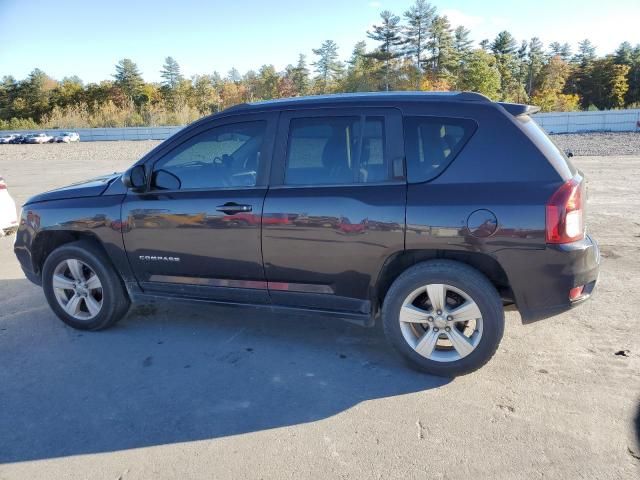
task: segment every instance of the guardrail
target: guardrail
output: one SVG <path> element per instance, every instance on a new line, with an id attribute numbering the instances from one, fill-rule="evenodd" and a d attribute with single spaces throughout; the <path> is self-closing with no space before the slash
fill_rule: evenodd
<path id="1" fill-rule="evenodd" d="M 538 113 L 532 117 L 543 129 L 549 133 L 609 132 L 640 132 L 640 109 L 630 109 L 628 110 L 617 110 L 586 112 L 570 112 Z M 164 140 L 184 127 L 180 126 L 163 126 L 160 127 L 93 128 L 69 129 L 78 133 L 82 141 L 150 140 Z M 51 135 L 56 135 L 65 130 L 44 129 L 44 130 L 0 131 L 0 135 L 15 133 L 23 134 L 44 132 Z"/>

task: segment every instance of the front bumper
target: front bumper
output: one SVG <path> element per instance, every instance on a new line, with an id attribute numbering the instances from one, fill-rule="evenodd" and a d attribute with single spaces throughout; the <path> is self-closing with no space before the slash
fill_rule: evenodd
<path id="1" fill-rule="evenodd" d="M 523 323 L 529 323 L 556 315 L 582 304 L 591 297 L 597 282 L 601 258 L 597 242 L 587 234 L 583 240 L 567 244 L 547 245 L 545 249 L 524 252 L 517 250 L 504 250 L 500 252 L 499 259 L 507 274 Z M 583 294 L 576 300 L 570 300 L 569 292 L 573 287 L 584 286 Z"/>

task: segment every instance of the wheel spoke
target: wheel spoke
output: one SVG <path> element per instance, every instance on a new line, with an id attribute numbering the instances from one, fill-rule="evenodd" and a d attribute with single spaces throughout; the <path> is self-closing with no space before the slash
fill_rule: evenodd
<path id="1" fill-rule="evenodd" d="M 453 310 L 449 311 L 449 315 L 453 317 L 453 322 L 463 322 L 467 321 L 474 320 L 481 317 L 481 313 L 476 303 L 468 299 L 464 304 L 458 307 Z"/>
<path id="2" fill-rule="evenodd" d="M 101 283 L 97 275 L 93 274 L 86 282 L 86 285 L 89 290 L 93 290 L 101 288 Z"/>
<path id="3" fill-rule="evenodd" d="M 428 312 L 417 307 L 413 305 L 406 305 L 401 308 L 400 315 L 400 321 L 408 323 L 427 323 Z"/>
<path id="4" fill-rule="evenodd" d="M 425 357 L 430 358 L 433 352 L 437 342 L 439 336 L 439 332 L 435 332 L 433 328 L 431 328 L 424 334 L 420 338 L 417 343 L 415 347 L 416 352 Z"/>
<path id="5" fill-rule="evenodd" d="M 66 263 L 74 279 L 78 281 L 85 281 L 84 275 L 82 271 L 82 263 L 75 259 L 68 259 Z"/>
<path id="6" fill-rule="evenodd" d="M 76 316 L 77 313 L 79 309 L 81 298 L 81 297 L 75 294 L 69 299 L 69 300 L 64 307 L 65 310 L 69 315 Z"/>
<path id="7" fill-rule="evenodd" d="M 99 303 L 91 295 L 87 295 L 86 297 L 83 297 L 86 306 L 90 314 L 93 316 L 97 315 L 99 312 L 101 307 Z"/>
<path id="8" fill-rule="evenodd" d="M 72 290 L 76 287 L 74 281 L 60 274 L 53 275 L 53 287 L 59 289 L 63 289 Z"/>
<path id="9" fill-rule="evenodd" d="M 446 298 L 446 289 L 445 285 L 441 284 L 430 284 L 426 287 L 427 289 L 427 293 L 432 305 L 434 310 L 443 310 L 445 306 Z"/>
<path id="10" fill-rule="evenodd" d="M 460 356 L 460 357 L 464 357 L 473 351 L 474 348 L 465 336 L 461 333 L 455 328 L 452 328 L 446 333 L 453 346 Z"/>

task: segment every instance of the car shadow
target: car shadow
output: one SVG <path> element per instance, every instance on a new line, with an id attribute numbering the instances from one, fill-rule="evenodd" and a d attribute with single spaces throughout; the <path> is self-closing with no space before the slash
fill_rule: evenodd
<path id="1" fill-rule="evenodd" d="M 637 451 L 632 452 L 637 459 L 640 460 L 640 400 L 638 400 L 637 410 L 634 421 L 634 426 L 636 446 Z"/>
<path id="2" fill-rule="evenodd" d="M 283 316 L 250 309 L 198 306 L 167 302 L 137 307 L 114 328 L 101 332 L 80 332 L 64 326 L 49 310 L 40 289 L 22 280 L 0 280 L 0 290 L 10 295 L 0 299 L 0 463 L 15 462 L 112 451 L 222 437 L 317 421 L 337 414 L 365 401 L 411 393 L 444 386 L 449 380 L 417 373 L 406 366 L 386 343 L 380 328 L 366 329 L 324 317 Z"/>

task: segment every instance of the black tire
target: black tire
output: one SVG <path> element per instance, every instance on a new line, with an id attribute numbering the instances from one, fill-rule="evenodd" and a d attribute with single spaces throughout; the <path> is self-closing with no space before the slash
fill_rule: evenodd
<path id="1" fill-rule="evenodd" d="M 403 272 L 392 284 L 385 297 L 382 310 L 382 316 L 385 334 L 388 340 L 410 365 L 424 372 L 439 376 L 452 377 L 470 373 L 485 365 L 496 352 L 504 331 L 504 311 L 501 299 L 493 284 L 481 273 L 468 265 L 448 260 L 434 260 L 415 265 Z M 417 353 L 403 336 L 399 320 L 400 310 L 405 299 L 420 286 L 437 283 L 448 284 L 465 292 L 475 301 L 482 315 L 483 326 L 482 335 L 475 349 L 468 355 L 455 361 L 445 362 L 431 360 Z"/>
<path id="2" fill-rule="evenodd" d="M 76 329 L 83 330 L 101 330 L 112 326 L 126 314 L 130 306 L 130 300 L 119 276 L 108 259 L 98 246 L 88 240 L 81 240 L 60 246 L 48 255 L 43 265 L 42 284 L 45 295 L 50 306 L 56 315 L 66 324 Z M 102 307 L 96 316 L 88 320 L 79 320 L 68 314 L 59 303 L 56 297 L 53 286 L 53 275 L 56 268 L 61 262 L 70 259 L 76 259 L 82 261 L 93 270 L 98 277 L 102 285 Z"/>

